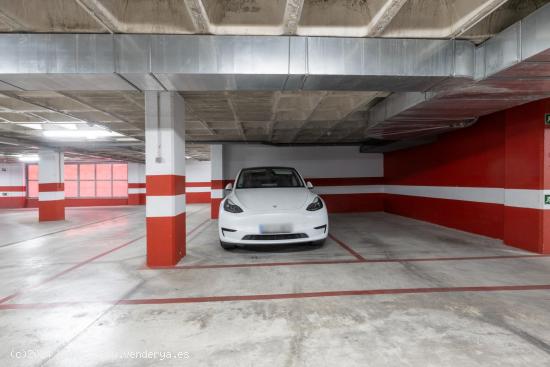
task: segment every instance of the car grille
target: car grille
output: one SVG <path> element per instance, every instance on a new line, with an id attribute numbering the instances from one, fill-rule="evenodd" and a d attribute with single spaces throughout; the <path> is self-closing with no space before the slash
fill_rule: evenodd
<path id="1" fill-rule="evenodd" d="M 242 238 L 242 240 L 258 240 L 262 241 L 277 240 L 286 240 L 293 239 L 308 238 L 307 234 L 303 233 L 298 233 L 294 234 L 279 234 L 257 235 L 247 235 Z"/>

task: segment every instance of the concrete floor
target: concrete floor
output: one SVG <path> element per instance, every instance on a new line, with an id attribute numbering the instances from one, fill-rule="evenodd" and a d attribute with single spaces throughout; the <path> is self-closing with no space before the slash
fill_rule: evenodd
<path id="1" fill-rule="evenodd" d="M 66 222 L 37 224 L 36 213 L 29 210 L 0 210 L 0 358 L 1 366 L 147 366 L 151 365 L 234 366 L 492 366 L 550 366 L 550 257 L 538 256 L 505 246 L 498 241 L 384 213 L 331 215 L 332 235 L 323 248 L 292 247 L 224 252 L 218 245 L 215 221 L 209 221 L 209 206 L 188 205 L 188 254 L 175 269 L 144 269 L 145 249 L 144 207 L 92 208 L 68 208 Z"/>

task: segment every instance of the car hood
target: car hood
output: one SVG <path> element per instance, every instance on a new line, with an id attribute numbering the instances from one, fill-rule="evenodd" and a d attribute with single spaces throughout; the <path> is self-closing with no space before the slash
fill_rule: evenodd
<path id="1" fill-rule="evenodd" d="M 311 194 L 307 188 L 255 188 L 253 189 L 237 189 L 234 191 L 234 195 L 240 204 L 246 209 L 254 211 L 295 210 L 303 207 Z"/>

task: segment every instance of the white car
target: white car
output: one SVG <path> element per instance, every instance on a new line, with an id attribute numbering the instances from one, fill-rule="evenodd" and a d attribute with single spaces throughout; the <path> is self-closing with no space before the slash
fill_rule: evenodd
<path id="1" fill-rule="evenodd" d="M 320 197 L 311 191 L 313 187 L 310 181 L 306 183 L 302 177 L 294 168 L 284 167 L 255 167 L 242 169 L 239 173 L 234 185 L 229 184 L 225 187 L 227 195 L 220 204 L 218 228 L 221 246 L 225 249 L 231 249 L 241 245 L 311 243 L 321 246 L 328 235 L 329 228 L 328 217 L 325 203 Z"/>

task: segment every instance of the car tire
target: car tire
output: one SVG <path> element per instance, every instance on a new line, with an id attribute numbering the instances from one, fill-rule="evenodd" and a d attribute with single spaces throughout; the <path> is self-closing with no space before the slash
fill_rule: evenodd
<path id="1" fill-rule="evenodd" d="M 237 247 L 233 244 L 228 243 L 221 241 L 220 242 L 221 247 L 225 250 L 232 250 L 236 248 Z"/>
<path id="2" fill-rule="evenodd" d="M 313 241 L 312 243 L 314 246 L 321 247 L 324 245 L 326 239 L 322 239 L 324 240 Z"/>

